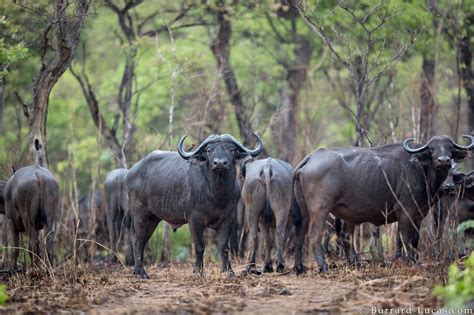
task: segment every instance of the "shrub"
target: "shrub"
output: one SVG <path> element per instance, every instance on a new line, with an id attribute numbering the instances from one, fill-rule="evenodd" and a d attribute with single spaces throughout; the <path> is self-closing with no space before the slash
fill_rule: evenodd
<path id="1" fill-rule="evenodd" d="M 461 270 L 454 262 L 449 268 L 448 284 L 444 286 L 439 285 L 434 288 L 433 295 L 437 296 L 441 296 L 444 300 L 446 307 L 451 308 L 459 308 L 464 307 L 474 299 L 474 253 L 473 251 L 465 261 L 465 269 Z"/>
<path id="2" fill-rule="evenodd" d="M 7 293 L 6 292 L 6 285 L 2 284 L 0 284 L 0 305 L 2 305 L 7 301 L 8 297 Z"/>

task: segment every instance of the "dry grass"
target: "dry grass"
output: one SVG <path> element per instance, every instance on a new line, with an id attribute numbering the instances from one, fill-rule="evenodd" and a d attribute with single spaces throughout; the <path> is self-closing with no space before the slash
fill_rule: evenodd
<path id="1" fill-rule="evenodd" d="M 191 313 L 203 314 L 208 313 L 259 313 L 263 314 L 304 313 L 312 313 L 316 311 L 334 311 L 357 312 L 363 307 L 393 308 L 406 309 L 410 307 L 436 308 L 440 306 L 439 301 L 431 297 L 430 293 L 434 285 L 443 281 L 447 267 L 430 264 L 410 266 L 400 263 L 395 263 L 388 267 L 381 267 L 364 263 L 360 270 L 355 270 L 342 263 L 334 263 L 329 274 L 321 276 L 312 267 L 304 276 L 297 276 L 292 272 L 281 274 L 246 275 L 230 278 L 220 273 L 217 264 L 207 265 L 204 277 L 198 277 L 192 274 L 192 264 L 173 264 L 166 268 L 151 266 L 147 268 L 151 280 L 141 280 L 133 278 L 130 268 L 124 268 L 119 265 L 102 265 L 98 266 L 66 264 L 55 270 L 53 278 L 43 271 L 31 270 L 26 273 L 18 274 L 7 279 L 9 302 L 0 311 L 7 312 L 87 311 L 93 313 L 146 313 L 153 312 L 186 314 Z"/>

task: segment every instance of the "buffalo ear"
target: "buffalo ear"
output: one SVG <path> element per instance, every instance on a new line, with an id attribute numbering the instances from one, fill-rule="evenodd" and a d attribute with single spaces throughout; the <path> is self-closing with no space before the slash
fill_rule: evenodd
<path id="1" fill-rule="evenodd" d="M 466 188 L 470 188 L 474 186 L 473 179 L 471 176 L 466 176 L 464 180 L 464 184 Z"/>
<path id="2" fill-rule="evenodd" d="M 238 149 L 236 149 L 235 154 L 235 159 L 239 160 L 243 160 L 250 157 L 248 153 L 244 151 L 242 151 Z"/>
<path id="3" fill-rule="evenodd" d="M 452 156 L 456 163 L 457 162 L 461 162 L 467 158 L 469 154 L 469 151 L 463 150 L 459 150 L 453 149 L 452 154 Z"/>
<path id="4" fill-rule="evenodd" d="M 204 164 L 207 160 L 204 154 L 200 153 L 192 156 L 189 160 L 192 163 L 200 165 L 200 164 Z"/>
<path id="5" fill-rule="evenodd" d="M 452 176 L 453 180 L 455 184 L 462 184 L 464 182 L 464 178 L 466 177 L 464 173 L 454 173 Z"/>
<path id="6" fill-rule="evenodd" d="M 412 160 L 414 161 L 421 162 L 425 162 L 431 160 L 431 154 L 430 150 L 429 150 L 422 152 L 413 154 L 412 156 Z"/>
<path id="7" fill-rule="evenodd" d="M 251 156 L 247 155 L 242 158 L 239 163 L 240 169 L 240 175 L 243 177 L 241 178 L 245 178 L 246 174 L 246 170 L 247 164 L 248 164 L 254 161 L 254 160 Z"/>
<path id="8" fill-rule="evenodd" d="M 246 163 L 242 162 L 241 164 L 240 162 L 240 176 L 243 178 L 245 178 L 246 174 Z"/>

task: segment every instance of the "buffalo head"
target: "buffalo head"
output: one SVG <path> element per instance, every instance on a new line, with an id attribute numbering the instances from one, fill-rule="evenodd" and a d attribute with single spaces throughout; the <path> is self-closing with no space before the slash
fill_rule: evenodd
<path id="1" fill-rule="evenodd" d="M 187 160 L 192 158 L 193 160 L 205 163 L 215 172 L 228 172 L 230 168 L 235 166 L 235 161 L 249 156 L 254 157 L 258 156 L 263 150 L 263 142 L 261 138 L 254 133 L 257 140 L 257 147 L 252 150 L 245 147 L 232 136 L 227 134 L 219 135 L 211 135 L 204 140 L 195 150 L 187 152 L 183 147 L 186 136 L 183 136 L 178 143 L 178 153 L 182 158 Z"/>
<path id="2" fill-rule="evenodd" d="M 457 172 L 458 171 L 453 171 L 451 176 L 446 181 L 443 188 L 445 192 L 450 193 L 457 194 L 459 191 L 462 196 L 474 201 L 474 170 L 467 173 Z"/>
<path id="3" fill-rule="evenodd" d="M 474 137 L 470 135 L 463 135 L 462 137 L 470 140 L 469 144 L 465 146 L 455 143 L 452 139 L 447 136 L 434 136 L 425 144 L 421 146 L 413 148 L 409 144 L 415 140 L 413 139 L 406 139 L 403 144 L 404 149 L 408 152 L 415 155 L 418 160 L 424 162 L 431 162 L 432 166 L 437 169 L 447 169 L 451 167 L 454 162 L 459 162 L 465 159 L 468 155 L 468 151 L 474 149 Z"/>

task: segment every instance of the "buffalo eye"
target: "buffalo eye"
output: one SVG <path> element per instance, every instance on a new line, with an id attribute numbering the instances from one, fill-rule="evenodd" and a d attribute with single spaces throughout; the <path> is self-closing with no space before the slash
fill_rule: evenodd
<path id="1" fill-rule="evenodd" d="M 212 151 L 212 149 L 208 147 L 206 150 L 206 151 L 209 155 Z"/>
<path id="2" fill-rule="evenodd" d="M 235 151 L 236 150 L 232 147 L 230 148 L 229 149 L 229 153 L 233 154 Z"/>

